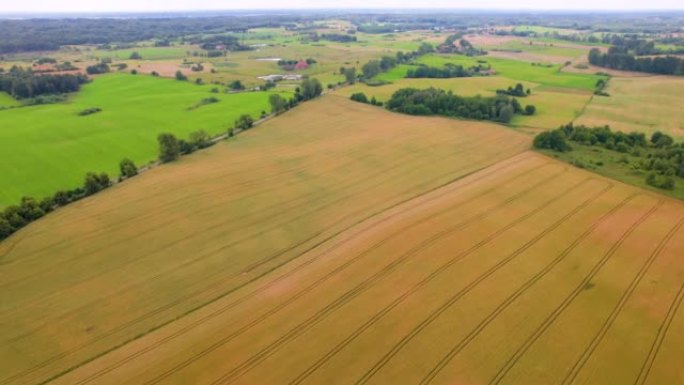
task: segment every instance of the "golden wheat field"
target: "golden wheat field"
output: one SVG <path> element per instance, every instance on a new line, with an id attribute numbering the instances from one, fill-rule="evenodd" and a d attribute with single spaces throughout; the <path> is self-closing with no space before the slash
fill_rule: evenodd
<path id="1" fill-rule="evenodd" d="M 421 119 L 394 114 L 331 96 L 305 105 L 238 137 L 171 165 L 157 168 L 107 191 L 53 213 L 0 244 L 0 384 L 42 382 L 137 337 L 229 295 L 233 291 L 297 260 L 304 252 L 319 249 L 343 232 L 389 208 L 526 150 L 529 138 L 490 124 L 456 122 L 448 119 Z"/>
<path id="2" fill-rule="evenodd" d="M 670 384 L 684 381 L 680 366 L 684 320 L 680 308 L 684 295 L 684 204 L 592 174 L 527 150 L 530 138 L 493 124 L 403 116 L 331 95 L 304 105 L 231 141 L 156 170 L 51 214 L 0 245 L 1 384 L 48 382 L 59 384 L 488 384 L 607 383 Z"/>

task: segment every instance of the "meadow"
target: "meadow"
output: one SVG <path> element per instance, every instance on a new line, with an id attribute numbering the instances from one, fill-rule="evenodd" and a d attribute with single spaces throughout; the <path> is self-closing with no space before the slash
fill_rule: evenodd
<path id="1" fill-rule="evenodd" d="M 559 87 L 584 90 L 593 90 L 597 80 L 605 77 L 587 74 L 580 74 L 561 72 L 561 65 L 534 65 L 534 63 L 524 61 L 490 57 L 486 56 L 475 57 L 471 57 L 460 55 L 430 55 L 419 58 L 417 62 L 432 66 L 443 66 L 448 63 L 462 65 L 466 67 L 474 66 L 479 64 L 490 65 L 497 74 L 515 80 L 534 82 L 547 87 Z M 483 61 L 486 63 L 481 63 L 477 61 Z"/>
<path id="2" fill-rule="evenodd" d="M 632 131 L 638 131 L 650 134 L 656 131 L 661 131 L 669 134 L 680 140 L 684 138 L 684 110 L 681 102 L 684 97 L 684 80 L 680 77 L 656 76 L 644 77 L 615 77 L 611 79 L 606 90 L 611 97 L 595 97 L 577 122 L 588 125 L 609 125 L 613 130 Z"/>
<path id="3" fill-rule="evenodd" d="M 0 92 L 0 108 L 5 107 L 9 107 L 18 106 L 20 103 L 13 98 L 8 94 L 4 92 Z"/>
<path id="4" fill-rule="evenodd" d="M 247 113 L 258 119 L 262 111 L 270 111 L 267 92 L 259 92 L 235 94 L 211 93 L 212 86 L 206 85 L 200 86 L 186 82 L 140 75 L 112 74 L 97 78 L 64 103 L 0 110 L 3 126 L 0 132 L 0 149 L 6 160 L 0 164 L 0 207 L 17 203 L 23 195 L 41 198 L 62 189 L 70 189 L 81 185 L 86 171 L 107 172 L 113 177 L 118 176 L 118 162 L 127 156 L 140 166 L 156 159 L 158 153 L 157 134 L 169 131 L 184 139 L 191 132 L 203 129 L 213 135 L 224 133 L 231 127 L 238 116 Z M 92 107 L 102 108 L 102 112 L 87 116 L 78 116 L 79 112 Z M 220 102 L 190 109 L 204 99 L 214 96 Z"/>
<path id="5" fill-rule="evenodd" d="M 308 102 L 231 140 L 165 165 L 81 201 L 59 209 L 0 243 L 0 327 L 0 384 L 42 382 L 164 325 L 179 325 L 176 320 L 197 309 L 209 309 L 231 293 L 251 287 L 263 276 L 305 260 L 300 258 L 309 251 L 317 252 L 364 227 L 363 222 L 386 210 L 530 148 L 530 138 L 491 124 L 404 116 L 330 95 Z"/>

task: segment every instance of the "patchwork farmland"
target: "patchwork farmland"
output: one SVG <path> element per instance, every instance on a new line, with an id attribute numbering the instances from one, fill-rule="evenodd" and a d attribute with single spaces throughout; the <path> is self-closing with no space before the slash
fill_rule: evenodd
<path id="1" fill-rule="evenodd" d="M 0 385 L 311 384 L 401 385 L 684 384 L 684 142 L 682 97 L 684 69 L 684 12 L 518 12 L 264 10 L 144 13 L 10 16 L 0 3 L 0 312 Z"/>

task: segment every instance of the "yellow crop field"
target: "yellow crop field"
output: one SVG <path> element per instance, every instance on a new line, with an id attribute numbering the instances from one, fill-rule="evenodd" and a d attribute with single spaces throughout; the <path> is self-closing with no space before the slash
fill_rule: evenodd
<path id="1" fill-rule="evenodd" d="M 684 207 L 681 203 L 630 187 L 527 151 L 392 208 L 339 234 L 289 263 L 215 301 L 201 309 L 58 378 L 57 384 L 180 383 L 235 384 L 319 384 L 340 383 L 417 384 L 676 383 L 681 382 L 682 313 L 678 311 L 684 296 Z"/>
<path id="2" fill-rule="evenodd" d="M 489 384 L 604 383 L 670 384 L 684 381 L 680 367 L 683 337 L 684 265 L 684 205 L 680 202 L 613 181 L 527 150 L 530 138 L 498 125 L 400 115 L 331 95 L 305 104 L 231 141 L 157 169 L 44 217 L 0 244 L 0 374 L 0 384 L 54 383 L 59 384 L 346 384 Z"/>
<path id="3" fill-rule="evenodd" d="M 530 148 L 530 138 L 491 124 L 405 116 L 331 96 L 307 103 L 240 136 L 169 165 L 163 166 L 57 211 L 14 234 L 0 244 L 0 384 L 43 383 L 155 329 L 183 323 L 186 315 L 210 308 L 243 287 L 249 287 L 267 275 L 299 261 L 300 255 L 321 249 L 379 213 Z"/>
<path id="4" fill-rule="evenodd" d="M 684 95 L 684 81 L 681 77 L 663 76 L 642 76 L 640 77 L 616 77 L 610 80 L 607 90 L 611 97 L 595 97 L 577 122 L 589 125 L 610 125 L 613 129 L 625 131 L 638 131 L 648 133 L 659 131 L 667 133 L 679 139 L 684 138 L 684 109 L 681 102 Z"/>

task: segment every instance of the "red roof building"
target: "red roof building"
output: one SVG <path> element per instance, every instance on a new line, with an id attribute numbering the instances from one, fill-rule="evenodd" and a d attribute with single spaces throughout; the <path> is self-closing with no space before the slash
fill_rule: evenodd
<path id="1" fill-rule="evenodd" d="M 295 66 L 294 69 L 297 70 L 305 70 L 309 68 L 309 67 L 308 63 L 304 60 L 300 60 Z"/>

